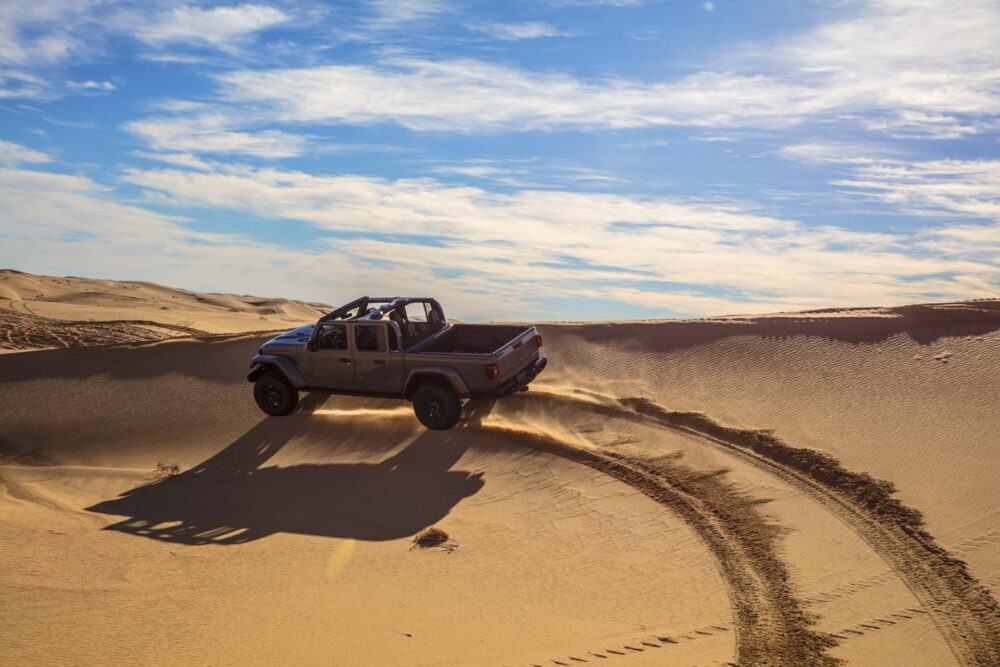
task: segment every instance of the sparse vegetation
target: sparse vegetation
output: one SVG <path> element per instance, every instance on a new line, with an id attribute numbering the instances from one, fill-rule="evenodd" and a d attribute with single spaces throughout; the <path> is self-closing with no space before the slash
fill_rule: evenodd
<path id="1" fill-rule="evenodd" d="M 412 548 L 418 548 L 425 549 L 439 547 L 449 552 L 457 548 L 458 544 L 446 531 L 435 526 L 431 526 L 423 529 L 414 536 Z"/>
<path id="2" fill-rule="evenodd" d="M 158 481 L 168 479 L 179 474 L 180 470 L 179 466 L 175 464 L 168 465 L 158 462 L 154 471 L 154 478 Z"/>

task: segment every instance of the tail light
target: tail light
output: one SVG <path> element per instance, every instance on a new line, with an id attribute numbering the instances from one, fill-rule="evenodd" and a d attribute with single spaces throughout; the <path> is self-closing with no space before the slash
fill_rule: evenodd
<path id="1" fill-rule="evenodd" d="M 489 379 L 497 379 L 500 374 L 499 363 L 494 363 L 486 366 L 486 374 Z"/>
<path id="2" fill-rule="evenodd" d="M 543 344 L 542 335 L 540 334 L 536 334 L 535 337 L 535 343 L 537 348 L 541 348 Z"/>

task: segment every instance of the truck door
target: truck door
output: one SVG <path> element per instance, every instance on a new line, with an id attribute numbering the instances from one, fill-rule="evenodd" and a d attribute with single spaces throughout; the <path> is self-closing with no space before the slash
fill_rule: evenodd
<path id="1" fill-rule="evenodd" d="M 388 338 L 387 323 L 357 323 L 350 325 L 353 329 L 352 342 L 352 357 L 353 361 L 355 390 L 365 392 L 398 393 L 402 390 L 404 367 L 402 353 L 398 351 L 391 351 Z"/>
<path id="2" fill-rule="evenodd" d="M 309 354 L 309 386 L 327 389 L 352 390 L 354 382 L 354 373 L 349 345 L 347 325 L 343 323 L 325 323 L 321 322 L 315 334 L 315 348 Z"/>

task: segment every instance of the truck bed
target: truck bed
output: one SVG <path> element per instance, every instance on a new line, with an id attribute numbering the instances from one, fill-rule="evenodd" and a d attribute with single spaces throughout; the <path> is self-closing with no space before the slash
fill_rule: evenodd
<path id="1" fill-rule="evenodd" d="M 530 327 L 513 325 L 496 325 L 454 324 L 447 332 L 423 345 L 418 345 L 414 352 L 447 353 L 475 353 L 490 354 L 495 352 L 520 335 L 527 331 Z"/>

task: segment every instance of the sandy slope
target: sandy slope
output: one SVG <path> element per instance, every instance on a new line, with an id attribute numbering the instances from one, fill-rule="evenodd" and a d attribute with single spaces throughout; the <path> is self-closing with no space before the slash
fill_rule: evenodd
<path id="1" fill-rule="evenodd" d="M 545 327 L 550 366 L 533 391 L 492 405 L 478 402 L 459 429 L 442 435 L 421 430 L 405 406 L 388 401 L 310 397 L 291 418 L 263 419 L 240 376 L 259 338 L 237 337 L 20 353 L 0 357 L 0 449 L 5 454 L 0 505 L 0 592 L 0 655 L 7 664 L 86 663 L 513 664 L 828 664 L 838 657 L 860 665 L 995 664 L 1000 653 L 1000 615 L 989 590 L 1000 589 L 1000 504 L 992 490 L 998 471 L 1000 322 L 996 303 L 694 322 Z M 436 524 L 457 538 L 454 552 L 410 550 L 413 533 Z M 158 483 L 152 476 L 157 463 L 178 464 L 182 474 Z M 896 495 L 859 471 L 895 483 Z M 911 507 L 926 516 L 926 534 Z"/>
<path id="2" fill-rule="evenodd" d="M 153 340 L 206 333 L 226 333 L 282 329 L 315 319 L 330 308 L 322 304 L 313 304 L 285 299 L 193 292 L 140 281 L 118 281 L 34 275 L 10 270 L 0 270 L 0 351 L 103 344 L 139 340 Z"/>

